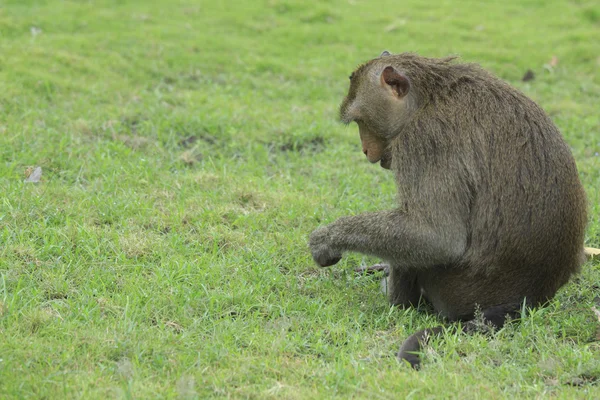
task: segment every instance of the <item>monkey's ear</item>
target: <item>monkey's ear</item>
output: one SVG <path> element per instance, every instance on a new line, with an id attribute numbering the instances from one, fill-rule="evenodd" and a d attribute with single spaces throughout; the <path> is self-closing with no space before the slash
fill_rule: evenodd
<path id="1" fill-rule="evenodd" d="M 407 95 L 410 87 L 407 77 L 400 73 L 394 68 L 391 66 L 387 66 L 383 71 L 381 75 L 381 81 L 382 85 L 388 86 L 397 97 L 401 98 Z"/>
<path id="2" fill-rule="evenodd" d="M 392 54 L 389 51 L 385 50 L 381 53 L 380 57 L 389 56 Z"/>

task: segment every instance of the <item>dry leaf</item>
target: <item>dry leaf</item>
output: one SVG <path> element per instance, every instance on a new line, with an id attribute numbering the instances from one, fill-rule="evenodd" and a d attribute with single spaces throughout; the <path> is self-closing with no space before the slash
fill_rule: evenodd
<path id="1" fill-rule="evenodd" d="M 384 31 L 389 33 L 390 32 L 396 31 L 400 29 L 401 29 L 402 26 L 406 25 L 407 21 L 406 19 L 401 19 L 396 21 L 395 21 L 384 28 Z"/>
<path id="2" fill-rule="evenodd" d="M 598 319 L 599 324 L 600 322 L 600 311 L 594 307 L 591 308 L 592 310 L 596 315 Z"/>
<path id="3" fill-rule="evenodd" d="M 558 58 L 556 56 L 552 56 L 552 57 L 549 63 L 547 64 L 554 68 L 555 67 L 557 66 L 558 62 Z"/>
<path id="4" fill-rule="evenodd" d="M 42 29 L 41 29 L 37 27 L 33 26 L 31 27 L 30 28 L 30 32 L 33 37 L 35 37 L 42 33 Z"/>
<path id="5" fill-rule="evenodd" d="M 42 169 L 41 167 L 37 167 L 31 171 L 31 167 L 27 169 L 25 173 L 27 177 L 24 182 L 29 183 L 37 183 L 40 181 L 42 174 Z"/>
<path id="6" fill-rule="evenodd" d="M 201 160 L 202 159 L 202 155 L 192 150 L 186 150 L 180 156 L 180 158 L 186 165 L 190 166 L 195 164 Z"/>
<path id="7" fill-rule="evenodd" d="M 599 324 L 600 322 L 600 311 L 594 307 L 591 308 L 595 314 L 598 319 Z M 600 341 L 600 327 L 599 325 L 596 329 L 596 340 L 599 341 Z"/>
<path id="8" fill-rule="evenodd" d="M 122 142 L 125 145 L 135 150 L 140 149 L 144 147 L 150 143 L 150 140 L 147 138 L 133 134 L 131 135 L 119 135 L 113 134 L 112 136 L 113 140 Z"/>
<path id="9" fill-rule="evenodd" d="M 600 249 L 589 247 L 585 247 L 584 250 L 584 252 L 587 258 L 590 259 L 600 258 Z"/>
<path id="10" fill-rule="evenodd" d="M 166 323 L 165 321 L 165 326 L 166 326 L 173 329 L 176 333 L 180 333 L 183 331 L 183 327 L 177 323 L 173 321 L 167 321 Z"/>

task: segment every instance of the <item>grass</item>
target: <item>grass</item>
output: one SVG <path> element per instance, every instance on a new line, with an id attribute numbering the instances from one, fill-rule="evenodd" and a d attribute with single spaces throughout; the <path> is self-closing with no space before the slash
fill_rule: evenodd
<path id="1" fill-rule="evenodd" d="M 540 398 L 600 398 L 600 343 L 592 307 L 600 308 L 600 262 L 590 261 L 547 307 L 528 312 L 521 323 L 508 326 L 492 338 L 451 334 L 426 349 L 422 371 L 415 373 L 392 356 L 403 339 L 416 329 L 439 324 L 437 317 L 420 311 L 390 308 L 375 279 L 353 275 L 352 267 L 377 261 L 360 255 L 347 255 L 339 266 L 318 270 L 306 247 L 310 231 L 343 215 L 393 207 L 395 190 L 391 174 L 367 163 L 360 150 L 356 127 L 345 128 L 336 121 L 336 110 L 348 87 L 347 75 L 358 64 L 384 51 L 415 51 L 428 56 L 460 55 L 464 60 L 478 62 L 529 95 L 547 110 L 572 147 L 590 202 L 590 220 L 585 245 L 600 247 L 600 120 L 597 109 L 600 90 L 600 9 L 595 1 L 536 0 L 477 3 L 402 1 L 257 1 L 253 2 L 5 0 L 0 8 L 0 397 L 7 398 Z M 24 184 L 25 171 L 34 165 L 44 168 L 40 184 Z M 525 83 L 520 79 L 529 68 L 537 78 Z"/>

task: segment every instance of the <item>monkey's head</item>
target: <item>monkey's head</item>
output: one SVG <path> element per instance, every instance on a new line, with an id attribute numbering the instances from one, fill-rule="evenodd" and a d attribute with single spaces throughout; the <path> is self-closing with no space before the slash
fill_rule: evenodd
<path id="1" fill-rule="evenodd" d="M 395 57 L 385 50 L 380 57 L 358 67 L 350 76 L 350 87 L 347 95 L 340 107 L 340 119 L 345 125 L 355 121 L 358 126 L 364 154 L 371 163 L 379 162 L 383 168 L 389 169 L 392 161 L 388 146 L 392 138 L 396 136 L 409 118 L 414 103 L 411 93 L 411 85 L 408 78 L 395 64 Z"/>

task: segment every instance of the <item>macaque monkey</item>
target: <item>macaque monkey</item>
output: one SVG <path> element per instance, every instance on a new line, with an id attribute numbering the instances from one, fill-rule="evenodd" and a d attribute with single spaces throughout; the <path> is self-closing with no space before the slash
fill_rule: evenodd
<path id="1" fill-rule="evenodd" d="M 416 305 L 422 298 L 431 303 L 436 312 L 451 321 L 464 321 L 465 330 L 469 330 L 477 308 L 488 324 L 501 328 L 507 316 L 518 316 L 523 305 L 533 306 L 545 303 L 578 271 L 584 259 L 583 247 L 586 222 L 586 199 L 572 154 L 557 128 L 538 105 L 519 91 L 476 65 L 455 62 L 453 57 L 436 59 L 406 53 L 394 55 L 384 51 L 381 56 L 358 67 L 351 75 L 349 91 L 340 108 L 340 119 L 346 124 L 357 123 L 364 154 L 371 163 L 378 163 L 395 174 L 398 193 L 397 206 L 393 209 L 344 217 L 310 234 L 310 249 L 317 264 L 324 267 L 336 264 L 347 250 L 377 256 L 389 264 L 388 291 L 391 304 L 399 306 Z M 440 333 L 440 327 L 416 332 L 406 340 L 398 355 L 418 369 L 420 359 L 415 354 L 430 335 Z"/>

